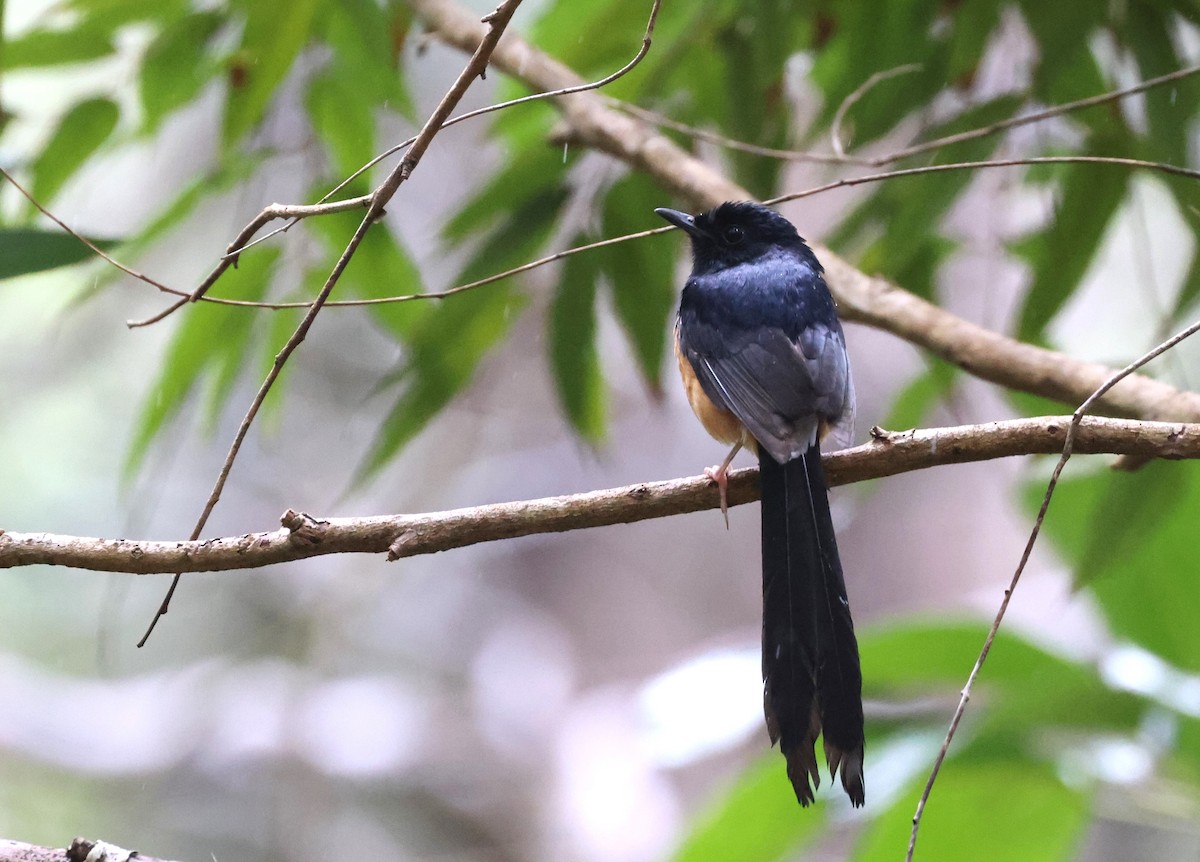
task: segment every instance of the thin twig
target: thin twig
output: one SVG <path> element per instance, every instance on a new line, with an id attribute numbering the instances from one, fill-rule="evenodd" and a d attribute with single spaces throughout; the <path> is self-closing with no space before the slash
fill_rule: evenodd
<path id="1" fill-rule="evenodd" d="M 1041 164 L 1091 164 L 1146 169 L 1200 180 L 1200 171 L 1164 163 L 1116 157 L 1092 156 L 1053 156 L 1003 160 L 994 160 L 923 166 L 841 179 L 820 186 L 764 200 L 769 205 L 791 201 L 847 187 L 933 173 L 967 170 L 1027 166 Z M 670 225 L 610 238 L 563 250 L 498 273 L 441 291 L 360 299 L 331 301 L 325 305 L 330 308 L 348 308 L 442 298 L 468 291 L 544 266 L 577 254 L 676 230 Z M 233 300 L 204 297 L 208 301 L 240 306 L 273 310 L 311 307 L 311 301 L 280 303 Z"/>
<path id="2" fill-rule="evenodd" d="M 720 503 L 716 488 L 708 477 L 698 476 L 556 497 L 479 506 L 445 512 L 322 519 L 290 512 L 282 520 L 284 529 L 196 541 L 142 541 L 0 531 L 0 569 L 38 564 L 140 574 L 250 569 L 328 554 L 361 553 L 412 556 L 523 536 L 592 528 L 717 509 Z M 868 444 L 822 456 L 829 484 L 837 486 L 940 466 L 1061 451 L 1074 417 L 1057 416 L 898 432 L 875 429 Z M 1200 458 L 1200 424 L 1160 423 L 1086 416 L 1077 427 L 1073 445 L 1076 452 L 1123 454 L 1147 458 Z M 758 470 L 751 468 L 731 472 L 728 500 L 734 506 L 759 499 Z"/>
<path id="3" fill-rule="evenodd" d="M 921 64 L 915 63 L 909 63 L 891 69 L 878 71 L 871 75 L 842 101 L 832 119 L 830 132 L 832 148 L 838 157 L 844 157 L 845 153 L 841 136 L 842 124 L 848 111 L 870 91 L 873 87 L 882 82 L 898 76 L 918 71 L 922 68 Z"/>
<path id="4" fill-rule="evenodd" d="M 725 148 L 785 161 L 811 162 L 879 167 L 947 146 L 990 136 L 1014 128 L 1039 122 L 1084 109 L 1116 101 L 1200 74 L 1200 66 L 1192 66 L 1140 82 L 1135 85 L 999 121 L 978 128 L 920 143 L 876 157 L 860 157 L 765 147 L 689 125 L 648 109 L 610 99 L 609 106 L 658 127 L 672 129 L 693 138 Z"/>
<path id="5" fill-rule="evenodd" d="M 160 291 L 178 296 L 188 296 L 186 292 L 165 285 L 127 266 L 114 258 L 89 239 L 73 229 L 42 204 L 6 170 L 0 167 L 0 174 L 43 215 L 54 223 L 67 234 L 81 243 L 99 257 L 111 265 L 134 278 L 156 287 Z"/>
<path id="6" fill-rule="evenodd" d="M 852 186 L 926 174 L 966 170 L 1026 166 L 1040 164 L 1091 164 L 1146 169 L 1200 180 L 1200 171 L 1163 163 L 1115 157 L 1091 156 L 1054 156 L 1004 160 L 992 160 L 923 166 L 842 179 L 816 187 L 764 200 L 769 206 Z M 329 307 L 351 307 L 440 298 L 467 291 L 517 275 L 577 254 L 675 230 L 671 225 L 611 238 L 563 250 L 502 272 L 439 292 L 329 302 Z M 283 307 L 303 307 L 308 303 L 294 303 Z"/>
<path id="7" fill-rule="evenodd" d="M 424 125 L 416 140 L 401 161 L 373 193 L 365 215 L 331 272 L 314 303 L 284 347 L 276 357 L 271 368 L 240 425 L 206 505 L 192 532 L 192 540 L 197 540 L 219 499 L 230 471 L 255 416 L 291 354 L 304 339 L 331 292 L 371 226 L 381 217 L 387 204 L 415 169 L 445 120 L 476 78 L 486 71 L 489 58 L 521 0 L 502 0 L 499 6 L 484 19 L 489 26 L 470 60 Z M 165 597 L 138 646 L 143 647 L 160 618 L 168 612 L 170 601 L 182 575 L 176 573 Z"/>
<path id="8" fill-rule="evenodd" d="M 984 664 L 1000 628 L 1013 594 L 1024 571 L 1038 538 L 1053 495 L 1062 472 L 1074 451 L 1080 428 L 1088 411 L 1112 388 L 1144 365 L 1177 345 L 1200 330 L 1200 321 L 1196 321 L 1185 329 L 1155 347 L 1104 381 L 1073 413 L 1068 426 L 1060 457 L 1052 473 L 1033 526 L 1009 585 L 1005 592 L 983 646 L 962 690 L 960 699 L 952 717 L 948 730 L 916 808 L 905 862 L 912 862 L 921 820 L 936 779 L 944 762 L 958 726 L 964 714 L 974 684 Z"/>
<path id="9" fill-rule="evenodd" d="M 1191 179 L 1200 179 L 1200 171 L 1171 164 L 1130 158 L 1099 156 L 1076 155 L 1072 156 L 1051 156 L 985 160 L 921 166 L 841 179 L 805 190 L 768 199 L 764 203 L 772 205 L 804 198 L 842 188 L 900 178 L 955 171 L 1039 165 L 1044 164 L 1091 164 L 1143 169 Z"/>
<path id="10" fill-rule="evenodd" d="M 387 158 L 410 147 L 418 138 L 414 136 L 377 155 L 328 192 L 314 205 L 273 205 L 266 208 L 245 227 L 228 247 L 220 262 L 191 294 L 175 293 L 186 298 L 143 320 L 127 322 L 130 327 L 146 326 L 159 322 L 189 302 L 207 299 L 206 293 L 244 251 L 290 229 L 302 219 L 365 206 L 369 195 L 332 203 L 325 202 L 360 176 Z M 489 113 L 540 100 L 557 98 L 604 87 L 629 73 L 639 64 L 649 51 L 662 0 L 654 0 L 640 46 L 634 57 L 618 70 L 598 80 L 545 92 L 536 93 L 475 109 L 449 119 L 442 124 L 440 130 Z M 276 309 L 306 307 L 311 303 L 291 303 L 271 304 L 248 302 L 236 302 L 231 304 Z M 253 237 L 263 226 L 279 218 L 289 219 L 288 223 L 259 237 Z M 468 287 L 424 295 L 430 298 L 445 297 Z M 347 307 L 345 302 L 332 302 L 327 307 Z M 405 296 L 401 301 L 418 298 L 423 295 Z M 483 281 L 490 283 L 500 277 Z"/>
<path id="11" fill-rule="evenodd" d="M 292 218 L 289 227 L 302 218 L 344 212 L 369 206 L 371 195 L 366 195 L 351 199 L 307 206 L 295 205 L 273 204 L 265 208 L 242 230 L 229 247 L 236 250 L 226 253 L 195 290 L 190 293 L 176 293 L 183 298 L 146 319 L 125 322 L 128 328 L 135 328 L 152 325 L 161 321 L 185 305 L 203 299 L 208 299 L 207 292 L 229 267 L 235 266 L 244 243 L 264 225 L 277 218 Z M 258 303 L 212 299 L 208 301 L 224 304 L 247 305 L 254 306 Z M 314 303 L 299 303 L 306 308 Z"/>
<path id="12" fill-rule="evenodd" d="M 1014 128 L 1039 122 L 1087 108 L 1109 103 L 1200 74 L 1200 65 L 1188 67 L 1132 85 L 1128 87 L 1050 107 L 1043 110 L 1003 120 L 978 128 L 918 144 L 872 160 L 877 166 L 890 163 L 946 146 L 982 138 Z"/>

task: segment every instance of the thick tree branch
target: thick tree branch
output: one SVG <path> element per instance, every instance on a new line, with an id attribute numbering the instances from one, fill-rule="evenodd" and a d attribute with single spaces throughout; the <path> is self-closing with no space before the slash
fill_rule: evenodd
<path id="1" fill-rule="evenodd" d="M 129 862 L 134 859 L 143 862 L 165 862 L 157 858 L 145 855 L 137 851 L 131 851 L 106 842 L 76 837 L 68 848 L 53 848 L 0 838 L 0 862 Z"/>
<path id="2" fill-rule="evenodd" d="M 564 496 L 481 506 L 435 513 L 321 520 L 291 511 L 283 516 L 280 530 L 207 540 L 170 542 L 96 538 L 0 531 L 0 568 L 42 564 L 136 574 L 212 571 L 247 569 L 334 553 L 386 553 L 390 559 L 426 554 L 490 541 L 640 521 L 716 508 L 719 500 L 711 481 L 702 476 Z M 935 466 L 1030 454 L 1060 453 L 1071 421 L 1070 416 L 1036 418 L 946 428 L 895 432 L 875 430 L 871 443 L 825 456 L 824 463 L 831 485 L 841 485 Z M 1176 459 L 1200 457 L 1200 424 L 1176 424 L 1087 417 L 1080 425 L 1073 451 Z M 738 505 L 758 500 L 757 469 L 749 468 L 730 473 L 729 504 Z"/>
<path id="3" fill-rule="evenodd" d="M 1113 373 L 1113 369 L 1029 345 L 984 329 L 930 303 L 881 278 L 869 276 L 820 244 L 814 244 L 844 320 L 879 328 L 929 350 L 984 380 L 1077 406 Z M 751 198 L 749 193 L 651 127 L 610 106 L 613 101 L 594 93 L 582 93 L 557 99 L 573 140 L 604 152 L 653 177 L 661 186 L 699 209 L 727 200 Z M 1143 418 L 1200 421 L 1200 396 L 1135 374 L 1114 387 L 1099 404 L 1100 411 Z M 546 91 L 569 86 L 581 80 L 573 71 L 510 32 L 501 42 L 491 58 L 495 65 L 535 90 Z M 463 50 L 474 50 L 483 30 L 470 14 L 448 0 L 409 0 L 438 38 Z"/>

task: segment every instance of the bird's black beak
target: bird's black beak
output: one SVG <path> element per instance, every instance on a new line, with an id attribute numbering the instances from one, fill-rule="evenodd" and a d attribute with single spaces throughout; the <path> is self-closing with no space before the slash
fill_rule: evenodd
<path id="1" fill-rule="evenodd" d="M 666 208 L 657 208 L 654 212 L 668 222 L 685 231 L 689 236 L 698 238 L 704 236 L 703 231 L 696 225 L 694 216 L 677 210 Z"/>

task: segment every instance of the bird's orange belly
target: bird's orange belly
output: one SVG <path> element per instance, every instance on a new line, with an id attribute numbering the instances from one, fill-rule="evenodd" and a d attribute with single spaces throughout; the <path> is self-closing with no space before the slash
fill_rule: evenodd
<path id="1" fill-rule="evenodd" d="M 690 363 L 680 350 L 677 338 L 675 344 L 675 353 L 689 403 L 698 419 L 709 434 L 719 441 L 730 445 L 740 442 L 753 448 L 754 444 L 744 425 L 734 414 L 714 403 L 704 391 Z"/>

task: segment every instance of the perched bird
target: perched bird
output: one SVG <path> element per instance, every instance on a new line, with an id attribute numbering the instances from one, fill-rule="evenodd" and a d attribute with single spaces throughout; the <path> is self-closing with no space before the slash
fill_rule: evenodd
<path id="1" fill-rule="evenodd" d="M 828 433 L 848 444 L 854 409 L 854 395 L 843 331 L 819 261 L 788 220 L 768 208 L 749 202 L 729 202 L 695 216 L 663 207 L 655 212 L 690 236 L 694 267 L 683 289 L 675 332 L 676 354 L 690 404 L 709 434 L 734 447 L 722 465 L 706 471 L 720 487 L 722 511 L 726 509 L 726 474 L 733 457 L 742 445 L 757 453 L 760 467 L 763 592 L 762 666 L 766 723 L 772 743 L 779 743 L 799 803 L 809 805 L 820 782 L 814 744 L 821 733 L 831 779 L 840 771 L 843 788 L 856 807 L 864 804 L 863 754 L 864 738 L 859 655 L 830 512 L 819 446 Z"/>

